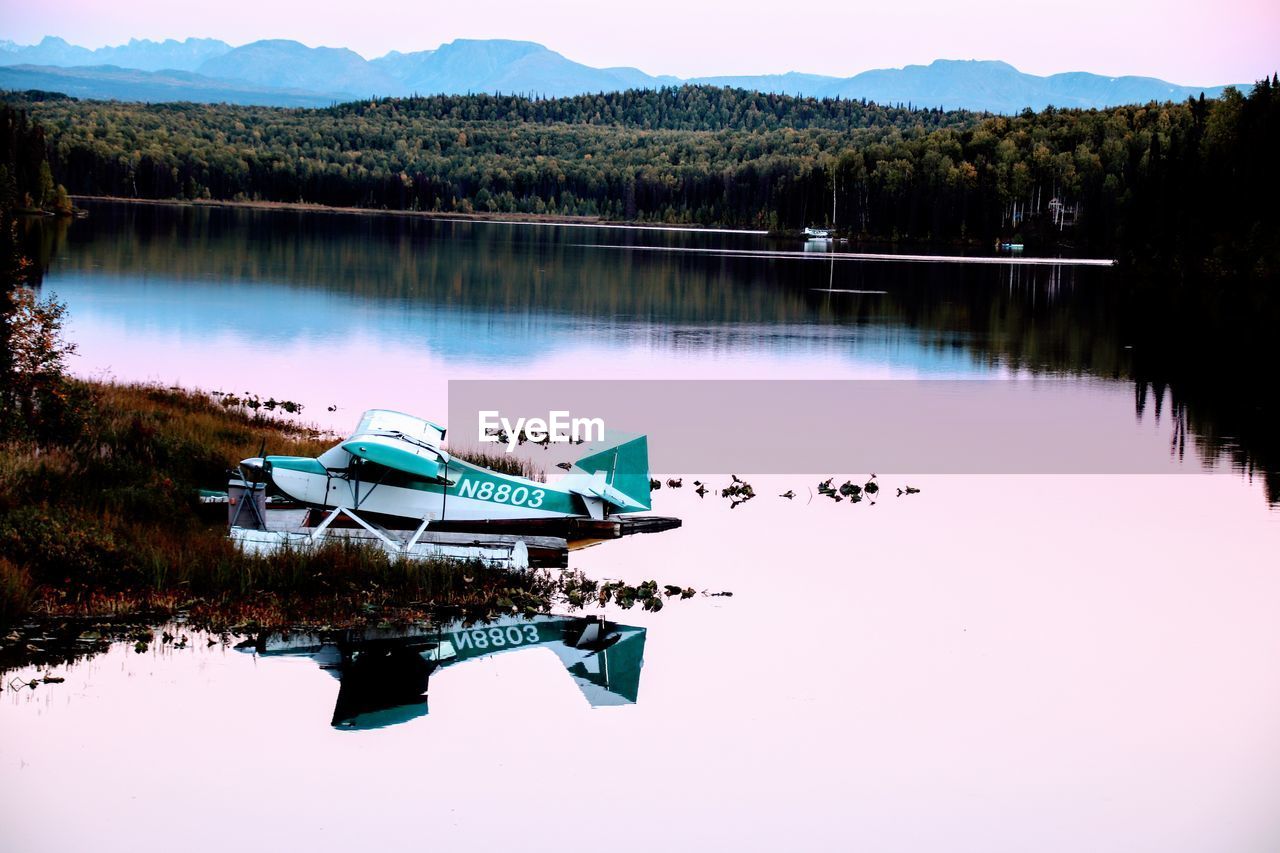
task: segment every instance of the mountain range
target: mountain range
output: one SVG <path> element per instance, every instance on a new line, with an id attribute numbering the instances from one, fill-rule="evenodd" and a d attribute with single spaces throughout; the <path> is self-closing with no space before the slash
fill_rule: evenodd
<path id="1" fill-rule="evenodd" d="M 142 101 L 186 101 L 293 106 L 318 106 L 370 97 L 497 92 L 556 97 L 597 92 L 694 84 L 736 87 L 764 92 L 817 97 L 863 98 L 880 103 L 1010 113 L 1049 106 L 1085 108 L 1220 95 L 1223 86 L 1183 86 L 1148 77 L 1112 77 L 1079 71 L 1043 76 L 1024 73 L 1001 61 L 937 60 L 930 64 L 866 71 L 847 78 L 798 73 L 690 78 L 654 76 L 630 67 L 597 68 L 578 63 L 532 41 L 458 39 L 431 50 L 403 53 L 395 51 L 371 61 L 346 48 L 310 47 L 292 40 L 263 40 L 236 47 L 215 39 L 142 40 L 91 50 L 52 36 L 27 47 L 0 40 L 0 89 L 57 91 L 78 97 Z"/>

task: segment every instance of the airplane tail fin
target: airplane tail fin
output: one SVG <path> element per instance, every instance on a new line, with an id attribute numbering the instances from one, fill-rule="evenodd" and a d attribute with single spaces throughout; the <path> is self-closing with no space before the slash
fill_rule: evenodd
<path id="1" fill-rule="evenodd" d="M 639 436 L 584 457 L 573 463 L 577 473 L 585 473 L 590 478 L 584 488 L 591 492 L 590 496 L 602 499 L 617 507 L 619 512 L 633 512 L 651 509 L 650 481 L 648 462 L 647 437 Z M 574 488 L 577 493 L 584 494 L 581 490 Z"/>

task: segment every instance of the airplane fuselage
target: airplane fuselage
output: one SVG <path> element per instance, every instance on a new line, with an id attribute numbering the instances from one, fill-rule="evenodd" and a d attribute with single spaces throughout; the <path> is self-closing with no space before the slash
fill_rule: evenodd
<path id="1" fill-rule="evenodd" d="M 265 468 L 275 488 L 286 496 L 305 504 L 325 508 L 341 507 L 415 519 L 430 517 L 437 520 L 520 519 L 587 515 L 585 504 L 580 497 L 549 485 L 513 475 L 502 474 L 451 458 L 444 470 L 445 481 L 424 479 L 382 466 L 357 462 L 344 470 L 329 470 L 318 459 L 287 457 L 267 457 Z"/>

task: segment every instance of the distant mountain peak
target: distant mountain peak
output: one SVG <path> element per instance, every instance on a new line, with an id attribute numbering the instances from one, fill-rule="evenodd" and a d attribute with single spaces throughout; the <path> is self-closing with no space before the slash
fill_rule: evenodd
<path id="1" fill-rule="evenodd" d="M 240 51 L 244 51 L 252 49 L 275 48 L 285 48 L 291 50 L 298 50 L 325 49 L 321 47 L 312 48 L 299 41 L 290 39 L 261 39 L 233 48 L 233 50 Z"/>
<path id="2" fill-rule="evenodd" d="M 234 99 L 261 97 L 261 103 L 305 103 L 412 94 L 519 93 L 551 97 L 688 84 L 702 84 L 792 95 L 864 99 L 889 104 L 908 103 L 1014 114 L 1026 107 L 1099 107 L 1154 100 L 1179 100 L 1200 94 L 1216 97 L 1223 87 L 1187 87 L 1145 77 L 1109 77 L 1079 71 L 1043 76 L 1025 74 L 1002 60 L 938 58 L 925 65 L 869 70 L 844 79 L 792 70 L 781 74 L 700 77 L 689 80 L 649 74 L 631 67 L 597 68 L 578 63 L 539 43 L 525 40 L 457 38 L 428 51 L 393 51 L 370 61 L 346 47 L 311 47 L 293 39 L 265 39 L 234 47 L 215 39 L 130 39 L 127 44 L 90 50 L 47 35 L 38 44 L 22 46 L 0 41 L 0 66 L 26 66 L 26 80 L 72 80 L 59 69 L 80 69 L 73 79 L 82 96 L 131 98 L 130 92 L 148 91 L 147 99 L 174 88 L 172 75 L 145 82 L 143 72 L 178 71 L 200 74 L 200 93 L 214 92 L 221 81 Z M 110 65 L 140 73 L 105 77 L 95 83 L 90 68 Z M 0 67 L 0 86 L 33 87 L 22 84 Z"/>
<path id="3" fill-rule="evenodd" d="M 550 49 L 539 43 L 527 40 L 509 39 L 502 39 L 498 38 L 490 39 L 457 38 L 445 44 L 462 46 L 473 45 L 502 46 L 517 46 L 539 50 L 551 51 Z"/>
<path id="4" fill-rule="evenodd" d="M 952 66 L 981 66 L 997 68 L 1017 72 L 1016 68 L 1008 63 L 1001 60 L 981 59 L 965 59 L 939 58 L 932 61 L 928 67 L 937 68 Z"/>

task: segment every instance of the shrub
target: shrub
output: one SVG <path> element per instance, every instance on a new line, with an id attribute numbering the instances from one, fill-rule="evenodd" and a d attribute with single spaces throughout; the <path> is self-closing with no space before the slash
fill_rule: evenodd
<path id="1" fill-rule="evenodd" d="M 8 624 L 26 613 L 32 594 L 33 582 L 28 571 L 0 555 L 0 625 Z"/>

